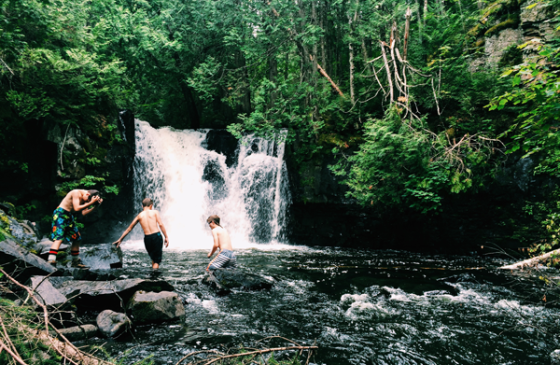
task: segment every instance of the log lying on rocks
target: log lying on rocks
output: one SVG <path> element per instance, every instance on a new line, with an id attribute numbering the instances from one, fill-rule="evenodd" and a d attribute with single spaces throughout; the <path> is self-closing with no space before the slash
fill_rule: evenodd
<path id="1" fill-rule="evenodd" d="M 55 337 L 62 335 L 69 341 L 76 341 L 85 340 L 97 336 L 98 332 L 98 327 L 92 324 L 84 324 L 86 325 L 75 326 L 67 328 L 60 329 L 58 330 L 59 334 L 52 331 L 51 335 Z"/>
<path id="2" fill-rule="evenodd" d="M 560 255 L 560 249 L 557 249 L 536 257 L 521 261 L 513 264 L 500 267 L 500 269 L 514 270 L 518 269 L 522 269 L 533 268 L 537 266 L 545 263 L 551 259 L 555 255 Z"/>

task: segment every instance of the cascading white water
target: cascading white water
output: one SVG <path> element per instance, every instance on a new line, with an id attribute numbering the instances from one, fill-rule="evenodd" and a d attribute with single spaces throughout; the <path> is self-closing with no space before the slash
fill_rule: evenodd
<path id="1" fill-rule="evenodd" d="M 141 201 L 148 196 L 154 200 L 154 209 L 159 210 L 169 235 L 171 244 L 169 248 L 182 249 L 210 248 L 212 244 L 210 230 L 206 222 L 208 216 L 215 214 L 221 216 L 221 223 L 231 234 L 234 248 L 253 246 L 257 243 L 276 243 L 282 240 L 287 206 L 290 201 L 287 171 L 284 159 L 284 143 L 269 141 L 249 135 L 239 143 L 236 162 L 229 168 L 226 163 L 226 156 L 204 148 L 208 130 L 174 130 L 170 128 L 153 129 L 148 123 L 136 120 L 136 155 L 134 163 L 134 185 L 137 210 L 141 211 Z M 142 238 L 142 231 L 137 227 L 131 236 L 132 241 Z"/>

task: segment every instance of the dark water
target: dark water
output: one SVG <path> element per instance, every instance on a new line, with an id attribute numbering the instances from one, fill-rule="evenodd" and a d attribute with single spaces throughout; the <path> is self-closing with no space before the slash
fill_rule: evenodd
<path id="1" fill-rule="evenodd" d="M 124 350 L 132 348 L 124 362 L 130 364 L 153 353 L 156 364 L 174 364 L 184 355 L 194 350 L 246 346 L 266 336 L 281 335 L 303 344 L 316 344 L 321 348 L 311 362 L 318 364 L 550 364 L 549 354 L 559 346 L 560 309 L 543 306 L 543 288 L 538 284 L 495 269 L 506 261 L 489 258 L 433 256 L 391 251 L 379 251 L 302 248 L 276 251 L 238 250 L 239 264 L 278 281 L 271 291 L 253 292 L 234 292 L 226 296 L 218 296 L 203 283 L 207 251 L 165 252 L 161 277 L 172 283 L 185 302 L 187 315 L 183 325 L 176 323 L 136 328 L 135 336 L 110 342 L 104 346 L 114 356 L 121 356 Z M 143 252 L 125 251 L 125 269 L 128 277 L 148 277 L 150 270 L 148 255 Z"/>

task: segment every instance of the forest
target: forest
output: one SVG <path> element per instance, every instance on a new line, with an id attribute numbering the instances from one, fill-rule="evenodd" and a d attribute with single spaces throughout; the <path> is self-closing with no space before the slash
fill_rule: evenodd
<path id="1" fill-rule="evenodd" d="M 4 177 L 2 196 L 24 213 L 42 217 L 47 210 L 30 190 L 41 188 L 52 196 L 53 188 L 34 178 L 30 158 L 30 130 L 57 130 L 65 139 L 69 129 L 78 127 L 94 145 L 80 151 L 58 148 L 56 190 L 61 193 L 78 186 L 98 186 L 115 195 L 121 186 L 107 178 L 105 158 L 109 147 L 123 142 L 117 131 L 117 112 L 125 109 L 156 127 L 169 126 L 179 129 L 225 128 L 237 137 L 250 133 L 286 140 L 299 186 L 314 185 L 305 173 L 318 161 L 328 161 L 328 168 L 346 188 L 346 198 L 370 211 L 387 211 L 436 219 L 459 206 L 508 191 L 507 212 L 498 224 L 510 227 L 507 237 L 525 246 L 544 238 L 549 245 L 556 243 L 560 149 L 558 144 L 559 86 L 557 63 L 559 57 L 557 0 L 528 2 L 514 0 L 482 1 L 459 0 L 411 1 L 373 0 L 328 1 L 230 1 L 118 0 L 66 1 L 8 0 L 0 6 L 0 116 L 2 120 L 0 169 Z M 77 162 L 83 167 L 74 175 L 63 168 Z M 457 214 L 472 215 L 483 208 L 479 205 Z"/>

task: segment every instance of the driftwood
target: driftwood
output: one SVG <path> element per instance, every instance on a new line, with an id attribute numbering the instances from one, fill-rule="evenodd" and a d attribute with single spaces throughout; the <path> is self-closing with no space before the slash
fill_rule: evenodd
<path id="1" fill-rule="evenodd" d="M 560 255 L 560 248 L 555 250 L 551 251 L 542 255 L 515 263 L 510 265 L 501 266 L 500 269 L 513 270 L 531 268 L 533 268 L 551 259 L 553 255 Z"/>

